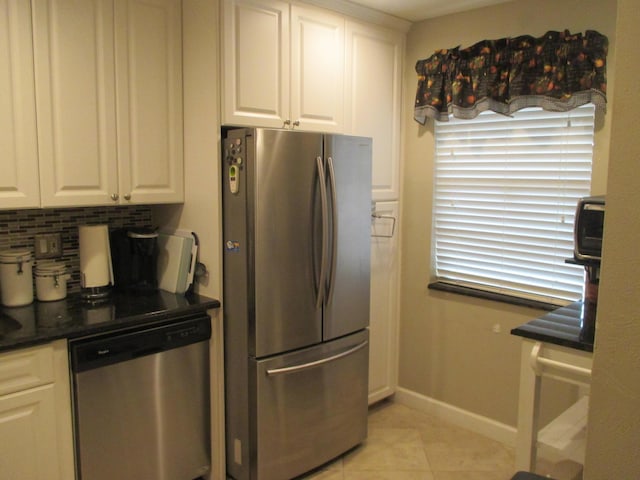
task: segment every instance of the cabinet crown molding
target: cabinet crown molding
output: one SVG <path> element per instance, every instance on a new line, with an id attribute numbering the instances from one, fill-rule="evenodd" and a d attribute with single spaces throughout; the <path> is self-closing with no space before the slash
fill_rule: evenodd
<path id="1" fill-rule="evenodd" d="M 352 17 L 357 20 L 363 21 L 374 24 L 393 29 L 404 33 L 408 32 L 412 24 L 410 21 L 374 10 L 367 7 L 343 0 L 304 0 L 304 2 L 296 2 L 294 3 L 308 4 L 313 5 Z"/>

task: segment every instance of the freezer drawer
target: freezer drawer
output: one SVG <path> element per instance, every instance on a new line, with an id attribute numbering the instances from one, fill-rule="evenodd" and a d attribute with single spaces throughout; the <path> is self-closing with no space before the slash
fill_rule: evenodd
<path id="1" fill-rule="evenodd" d="M 292 478 L 316 467 L 336 457 L 362 442 L 367 434 L 367 409 L 368 329 L 350 336 L 301 351 L 252 363 L 252 370 L 256 376 L 257 394 L 253 417 L 257 457 L 251 478 L 262 480 L 279 480 Z"/>

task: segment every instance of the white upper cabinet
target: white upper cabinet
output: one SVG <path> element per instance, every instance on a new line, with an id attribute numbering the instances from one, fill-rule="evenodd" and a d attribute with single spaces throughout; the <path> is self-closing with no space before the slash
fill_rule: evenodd
<path id="1" fill-rule="evenodd" d="M 57 206 L 111 204 L 110 196 L 117 193 L 115 85 L 113 2 L 98 0 L 33 0 L 35 68 L 42 206 Z"/>
<path id="2" fill-rule="evenodd" d="M 294 5 L 292 9 L 291 56 L 291 120 L 299 123 L 300 129 L 339 133 L 344 131 L 344 19 L 340 16 L 308 7 Z"/>
<path id="3" fill-rule="evenodd" d="M 183 158 L 182 63 L 182 35 L 181 2 L 173 0 L 117 0 L 115 12 L 115 42 L 118 140 L 118 159 L 119 191 L 124 202 L 141 203 L 175 203 L 184 201 Z"/>
<path id="4" fill-rule="evenodd" d="M 35 75 L 41 186 L 41 202 L 44 207 L 174 202 L 183 201 L 181 47 L 181 21 L 179 4 L 171 0 L 136 1 L 130 0 L 33 0 Z"/>
<path id="5" fill-rule="evenodd" d="M 225 0 L 223 8 L 223 81 L 222 101 L 223 123 L 233 125 L 246 125 L 279 128 L 287 126 L 300 129 L 333 132 L 343 132 L 344 60 L 344 18 L 326 11 L 310 7 L 292 6 L 285 2 L 265 0 Z"/>
<path id="6" fill-rule="evenodd" d="M 29 2 L 18 0 L 0 0 L 0 43 L 0 126 L 1 164 L 0 187 L 0 208 L 10 209 L 36 207 L 40 206 L 38 171 L 38 156 L 36 134 L 35 92 L 34 94 L 31 13 Z"/>
<path id="7" fill-rule="evenodd" d="M 229 124 L 259 126 L 278 128 L 283 126 L 285 121 L 290 118 L 289 95 L 289 5 L 283 2 L 273 1 L 225 0 L 223 16 L 223 90 L 222 99 L 224 123 Z"/>
<path id="8" fill-rule="evenodd" d="M 346 91 L 346 131 L 350 134 L 373 137 L 373 147 L 372 195 L 374 200 L 394 200 L 399 198 L 400 184 L 400 141 L 402 60 L 404 45 L 404 35 L 399 32 L 364 24 L 348 21 L 346 25 L 346 62 L 347 68 Z"/>

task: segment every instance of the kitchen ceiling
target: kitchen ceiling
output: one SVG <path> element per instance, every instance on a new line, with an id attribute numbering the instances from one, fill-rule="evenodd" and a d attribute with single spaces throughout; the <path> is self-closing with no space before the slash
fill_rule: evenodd
<path id="1" fill-rule="evenodd" d="M 407 20 L 414 22 L 449 14 L 502 3 L 506 3 L 513 0 L 348 0 L 354 3 L 361 5 Z"/>

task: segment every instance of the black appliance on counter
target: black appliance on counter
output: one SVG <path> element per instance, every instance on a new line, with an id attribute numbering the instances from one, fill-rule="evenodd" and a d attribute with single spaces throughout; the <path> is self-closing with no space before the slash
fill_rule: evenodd
<path id="1" fill-rule="evenodd" d="M 153 229 L 121 228 L 111 232 L 110 236 L 115 288 L 122 290 L 129 290 L 143 293 L 156 291 L 158 287 L 157 261 L 158 257 L 158 233 Z"/>
<path id="2" fill-rule="evenodd" d="M 580 198 L 578 202 L 576 212 L 574 228 L 574 256 L 577 261 L 584 263 L 599 263 L 601 260 L 601 254 L 604 230 L 605 202 L 605 195 Z"/>
<path id="3" fill-rule="evenodd" d="M 583 333 L 586 332 L 586 336 L 592 339 L 595 332 L 595 325 L 597 309 L 600 272 L 604 227 L 605 209 L 606 203 L 604 195 L 579 198 L 577 205 L 574 226 L 574 258 L 565 260 L 566 262 L 584 266 L 585 276 L 582 320 L 583 326 Z"/>

